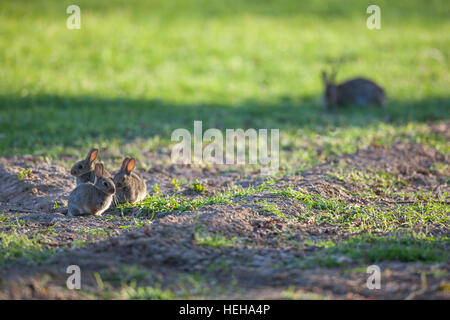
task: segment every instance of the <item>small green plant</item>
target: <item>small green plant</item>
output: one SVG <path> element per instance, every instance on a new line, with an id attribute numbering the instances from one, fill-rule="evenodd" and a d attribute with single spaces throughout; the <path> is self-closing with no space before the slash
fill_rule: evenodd
<path id="1" fill-rule="evenodd" d="M 173 183 L 174 190 L 179 191 L 180 189 L 180 182 L 175 178 L 172 179 L 172 185 Z"/>
<path id="2" fill-rule="evenodd" d="M 12 262 L 18 259 L 26 259 L 38 263 L 43 261 L 49 257 L 52 251 L 44 249 L 41 243 L 36 239 L 30 238 L 16 230 L 14 232 L 9 234 L 2 234 L 0 237 L 0 263 L 7 263 Z"/>
<path id="3" fill-rule="evenodd" d="M 160 190 L 160 188 L 158 184 L 156 182 L 153 187 L 153 191 L 156 193 L 158 193 Z"/>
<path id="4" fill-rule="evenodd" d="M 121 294 L 122 298 L 126 299 L 137 300 L 172 300 L 176 298 L 176 295 L 170 290 L 164 290 L 159 286 L 154 286 L 136 287 L 136 283 L 132 283 L 129 287 L 124 287 Z"/>
<path id="5" fill-rule="evenodd" d="M 60 208 L 61 207 L 57 201 L 55 200 L 53 200 L 53 210 L 56 210 Z"/>
<path id="6" fill-rule="evenodd" d="M 206 187 L 199 181 L 197 180 L 191 184 L 191 186 L 192 190 L 193 190 L 198 193 L 201 193 L 205 191 L 206 189 Z"/>
<path id="7" fill-rule="evenodd" d="M 17 174 L 17 178 L 20 179 L 25 179 L 31 177 L 31 169 L 20 169 L 18 173 Z"/>
<path id="8" fill-rule="evenodd" d="M 268 202 L 265 199 L 264 201 L 258 202 L 257 201 L 257 205 L 259 205 L 261 211 L 265 213 L 271 213 L 276 215 L 280 217 L 286 217 L 278 207 L 276 204 Z"/>

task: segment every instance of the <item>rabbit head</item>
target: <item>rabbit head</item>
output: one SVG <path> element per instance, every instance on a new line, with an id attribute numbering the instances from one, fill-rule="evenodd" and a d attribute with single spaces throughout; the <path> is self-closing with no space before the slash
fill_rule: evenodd
<path id="1" fill-rule="evenodd" d="M 124 187 L 130 185 L 132 178 L 131 179 L 131 174 L 134 169 L 136 164 L 136 160 L 133 158 L 126 157 L 123 161 L 120 170 L 116 174 L 114 177 L 114 182 L 117 187 L 119 189 Z"/>
<path id="2" fill-rule="evenodd" d="M 87 155 L 86 159 L 80 161 L 74 164 L 70 172 L 73 176 L 77 177 L 90 172 L 94 169 L 93 168 L 92 166 L 94 161 L 96 160 L 98 153 L 99 150 L 95 148 L 92 148 Z"/>
<path id="3" fill-rule="evenodd" d="M 98 189 L 106 194 L 111 195 L 113 195 L 116 191 L 115 185 L 112 179 L 104 176 L 104 169 L 103 164 L 96 163 L 94 171 L 95 175 L 95 177 L 94 186 Z"/>
<path id="4" fill-rule="evenodd" d="M 335 77 L 336 73 L 334 71 L 329 77 L 325 71 L 322 71 L 322 76 L 325 87 L 324 99 L 326 104 L 329 109 L 333 108 L 337 103 L 338 97 L 338 90 L 337 86 L 335 82 Z"/>

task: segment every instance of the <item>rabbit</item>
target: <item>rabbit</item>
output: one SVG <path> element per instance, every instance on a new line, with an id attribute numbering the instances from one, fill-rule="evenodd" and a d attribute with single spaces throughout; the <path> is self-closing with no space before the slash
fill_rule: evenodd
<path id="1" fill-rule="evenodd" d="M 89 152 L 86 159 L 80 161 L 74 164 L 70 172 L 74 176 L 76 177 L 76 184 L 77 186 L 83 183 L 94 183 L 95 177 L 93 165 L 93 162 L 96 160 L 99 150 L 93 147 Z M 104 176 L 111 178 L 111 174 L 106 170 L 104 170 Z"/>
<path id="2" fill-rule="evenodd" d="M 95 179 L 93 184 L 89 183 L 83 183 L 79 185 L 70 193 L 68 201 L 68 216 L 92 215 L 99 216 L 110 207 L 116 190 L 114 183 L 112 179 L 104 176 L 105 171 L 103 165 L 104 164 L 96 164 L 94 169 Z"/>
<path id="3" fill-rule="evenodd" d="M 145 198 L 147 194 L 147 188 L 145 183 L 136 173 L 132 172 L 135 168 L 136 162 L 135 158 L 128 158 L 128 157 L 123 160 L 120 170 L 114 176 L 113 180 L 117 189 L 115 200 L 119 203 L 124 203 L 128 202 L 133 204 Z"/>
<path id="4" fill-rule="evenodd" d="M 385 105 L 385 90 L 372 81 L 364 78 L 357 78 L 349 80 L 340 84 L 336 84 L 335 79 L 335 72 L 329 78 L 324 70 L 322 74 L 325 87 L 324 99 L 328 109 L 336 108 L 336 106 L 357 105 L 359 106 L 376 105 L 381 107 Z"/>

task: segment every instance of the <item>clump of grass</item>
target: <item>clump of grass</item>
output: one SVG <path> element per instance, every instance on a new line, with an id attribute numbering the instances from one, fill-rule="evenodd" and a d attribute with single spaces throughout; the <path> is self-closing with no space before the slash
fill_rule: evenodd
<path id="1" fill-rule="evenodd" d="M 215 248 L 229 246 L 235 246 L 238 241 L 238 238 L 236 237 L 229 239 L 224 236 L 220 234 L 211 234 L 207 232 L 202 230 L 199 230 L 194 232 L 194 238 L 197 244 L 205 246 L 213 247 Z"/>
<path id="2" fill-rule="evenodd" d="M 80 233 L 95 237 L 96 236 L 106 237 L 110 235 L 111 232 L 108 230 L 102 229 L 104 228 L 90 228 L 79 230 Z"/>
<path id="3" fill-rule="evenodd" d="M 424 227 L 430 224 L 448 225 L 450 218 L 448 214 L 450 210 L 446 204 L 438 199 L 431 198 L 426 201 L 417 201 L 403 205 L 394 205 L 391 207 L 372 205 L 360 206 L 349 203 L 339 199 L 328 199 L 318 195 L 306 194 L 291 187 L 288 187 L 281 190 L 274 190 L 273 194 L 279 196 L 297 200 L 304 204 L 306 209 L 297 219 L 301 222 L 313 222 L 317 224 L 327 224 L 338 225 L 350 232 L 373 231 L 394 231 L 402 229 L 410 229 Z"/>
<path id="4" fill-rule="evenodd" d="M 347 255 L 354 259 L 372 263 L 383 261 L 420 262 L 444 262 L 450 260 L 450 254 L 448 249 L 450 246 L 450 239 L 446 237 L 438 238 L 417 238 L 413 236 L 371 236 L 359 236 L 353 237 L 339 244 L 330 250 Z"/>
<path id="5" fill-rule="evenodd" d="M 375 170 L 370 168 L 366 170 L 362 170 L 353 168 L 351 169 L 347 169 L 340 167 L 336 169 L 336 172 L 329 173 L 329 176 L 338 180 L 346 182 L 362 182 L 370 188 L 382 191 L 382 192 L 387 194 L 391 194 L 393 188 L 398 187 L 407 186 L 407 182 L 393 174 L 379 170 Z"/>
<path id="6" fill-rule="evenodd" d="M 270 213 L 280 217 L 286 218 L 286 217 L 278 207 L 275 203 L 266 202 L 268 201 L 266 200 L 255 203 L 260 207 L 260 210 L 264 213 Z"/>
<path id="7" fill-rule="evenodd" d="M 125 203 L 118 206 L 119 210 L 124 213 L 132 210 L 135 208 L 140 208 L 143 213 L 150 214 L 160 213 L 174 211 L 185 211 L 198 209 L 200 207 L 205 205 L 220 204 L 231 204 L 233 199 L 243 197 L 254 194 L 264 189 L 261 188 L 257 189 L 250 186 L 249 188 L 235 187 L 224 192 L 220 192 L 209 197 L 205 197 L 201 196 L 191 199 L 181 196 L 171 195 L 173 196 L 167 196 L 160 193 L 157 193 L 150 195 L 142 201 L 136 204 Z"/>
<path id="8" fill-rule="evenodd" d="M 333 268 L 346 266 L 357 263 L 362 264 L 377 263 L 383 261 L 418 262 L 428 263 L 437 262 L 444 262 L 450 260 L 450 254 L 448 249 L 450 245 L 450 241 L 447 237 L 437 238 L 417 236 L 405 234 L 405 235 L 392 236 L 358 235 L 342 241 L 331 241 L 323 242 L 323 240 L 311 241 L 308 243 L 316 245 L 318 249 L 313 254 L 301 259 L 296 259 L 291 263 L 283 266 L 289 268 L 299 268 L 304 269 L 316 267 Z M 350 272 L 349 270 L 344 270 L 344 274 Z"/>
<path id="9" fill-rule="evenodd" d="M 176 298 L 176 295 L 170 290 L 164 290 L 159 286 L 149 286 L 137 287 L 134 283 L 129 286 L 125 286 L 121 291 L 120 296 L 122 299 L 139 300 L 172 300 Z"/>
<path id="10" fill-rule="evenodd" d="M 37 263 L 44 261 L 51 255 L 51 250 L 43 248 L 42 244 L 38 242 L 35 238 L 29 238 L 25 235 L 20 233 L 15 229 L 12 233 L 6 234 L 4 233 L 0 235 L 0 263 L 11 263 L 18 260 L 23 259 L 31 261 Z"/>
<path id="11" fill-rule="evenodd" d="M 172 179 L 172 184 L 175 191 L 179 191 L 180 189 L 180 182 L 175 178 Z"/>
<path id="12" fill-rule="evenodd" d="M 22 169 L 21 168 L 17 174 L 17 178 L 20 179 L 25 179 L 31 177 L 31 169 L 27 169 L 23 168 Z"/>
<path id="13" fill-rule="evenodd" d="M 191 186 L 192 190 L 198 193 L 202 193 L 206 190 L 206 186 L 205 186 L 199 181 L 197 180 L 191 184 Z"/>

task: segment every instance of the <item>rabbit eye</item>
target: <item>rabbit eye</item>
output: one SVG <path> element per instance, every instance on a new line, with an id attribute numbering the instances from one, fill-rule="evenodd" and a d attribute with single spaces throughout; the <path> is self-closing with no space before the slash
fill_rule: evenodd
<path id="1" fill-rule="evenodd" d="M 107 182 L 103 182 L 103 184 L 106 188 L 108 185 L 108 183 Z"/>

